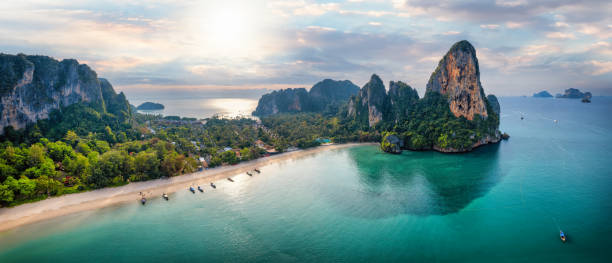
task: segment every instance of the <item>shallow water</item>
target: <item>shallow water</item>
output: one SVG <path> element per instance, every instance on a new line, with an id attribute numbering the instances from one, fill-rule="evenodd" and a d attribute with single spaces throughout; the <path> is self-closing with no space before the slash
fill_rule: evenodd
<path id="1" fill-rule="evenodd" d="M 432 152 L 405 152 L 401 155 L 383 154 L 374 146 L 362 146 L 319 153 L 313 156 L 278 163 L 260 168 L 263 172 L 252 177 L 242 174 L 235 176 L 235 183 L 219 180 L 216 191 L 206 186 L 206 192 L 193 194 L 185 190 L 171 195 L 168 203 L 159 197 L 142 206 L 136 202 L 58 218 L 26 226 L 0 234 L 0 262 L 30 262 L 39 261 L 72 262 L 95 261 L 101 262 L 222 261 L 236 262 L 269 261 L 275 262 L 384 261 L 442 262 L 447 261 L 481 262 L 504 261 L 517 262 L 606 262 L 611 255 L 612 173 L 611 167 L 612 98 L 595 97 L 592 104 L 583 104 L 576 100 L 556 99 L 502 98 L 502 130 L 510 134 L 512 138 L 497 145 L 482 147 L 469 154 L 443 154 Z M 568 234 L 568 243 L 561 243 L 558 236 L 559 227 Z"/>

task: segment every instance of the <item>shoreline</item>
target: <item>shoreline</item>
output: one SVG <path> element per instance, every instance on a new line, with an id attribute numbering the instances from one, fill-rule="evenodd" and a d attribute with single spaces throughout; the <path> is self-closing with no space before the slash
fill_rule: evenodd
<path id="1" fill-rule="evenodd" d="M 207 185 L 211 182 L 220 180 L 249 171 L 255 168 L 286 160 L 299 158 L 329 150 L 342 149 L 362 145 L 374 145 L 378 143 L 348 143 L 320 146 L 309 149 L 284 153 L 240 163 L 236 165 L 223 166 L 202 171 L 173 177 L 166 179 L 157 179 L 139 182 L 134 182 L 123 186 L 98 189 L 86 192 L 71 194 L 48 198 L 43 200 L 7 208 L 0 208 L 0 233 L 25 225 L 75 213 L 131 202 L 140 202 L 139 192 L 144 192 L 149 199 L 156 196 L 161 197 L 162 193 L 172 193 L 186 189 L 186 185 L 198 183 Z"/>

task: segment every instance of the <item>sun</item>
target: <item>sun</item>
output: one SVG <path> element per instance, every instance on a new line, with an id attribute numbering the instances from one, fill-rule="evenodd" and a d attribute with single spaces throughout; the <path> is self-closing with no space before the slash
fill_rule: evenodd
<path id="1" fill-rule="evenodd" d="M 197 30 L 192 34 L 199 34 L 198 38 L 203 47 L 210 53 L 225 56 L 242 56 L 248 54 L 257 41 L 257 35 L 256 33 L 258 20 L 256 15 L 251 12 L 247 5 L 234 1 L 229 1 L 213 4 L 209 4 L 202 7 L 199 17 L 196 21 L 197 25 Z"/>
<path id="2" fill-rule="evenodd" d="M 210 33 L 209 38 L 218 45 L 225 46 L 229 45 L 231 46 L 237 44 L 246 37 L 249 32 L 247 32 L 247 26 L 245 22 L 246 14 L 240 10 L 235 10 L 225 6 L 223 6 L 212 12 L 211 16 L 208 20 L 209 25 L 205 25 Z"/>

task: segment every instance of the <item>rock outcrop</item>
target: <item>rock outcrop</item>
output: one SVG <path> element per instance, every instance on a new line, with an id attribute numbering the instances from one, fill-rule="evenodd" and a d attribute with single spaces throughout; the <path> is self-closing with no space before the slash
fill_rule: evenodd
<path id="1" fill-rule="evenodd" d="M 385 151 L 386 152 L 396 154 L 400 154 L 402 151 L 403 146 L 404 148 L 404 144 L 403 140 L 398 137 L 397 134 L 393 133 L 387 133 L 383 138 L 381 144 L 381 150 Z"/>
<path id="2" fill-rule="evenodd" d="M 290 89 L 283 89 L 275 91 L 271 93 L 265 94 L 261 97 L 253 114 L 257 116 L 263 116 L 281 113 L 310 111 L 310 101 L 308 93 L 305 88 L 298 88 L 294 89 L 288 88 Z"/>
<path id="3" fill-rule="evenodd" d="M 534 92 L 533 97 L 538 98 L 551 98 L 553 97 L 549 92 L 545 91 L 540 91 L 542 92 L 535 93 Z"/>
<path id="4" fill-rule="evenodd" d="M 418 102 L 419 98 L 417 91 L 407 84 L 401 81 L 396 81 L 398 82 L 391 81 L 389 87 L 389 91 L 388 93 L 391 111 L 392 115 L 392 119 L 396 122 L 403 121 L 413 108 L 416 103 Z"/>
<path id="5" fill-rule="evenodd" d="M 364 85 L 356 96 L 353 96 L 349 102 L 348 111 L 348 116 L 359 120 L 362 122 L 366 121 L 366 122 L 371 128 L 383 120 L 383 114 L 387 105 L 387 94 L 382 80 L 375 74 L 373 74 L 369 82 Z"/>
<path id="6" fill-rule="evenodd" d="M 4 127 L 11 126 L 16 129 L 22 129 L 28 124 L 41 119 L 46 119 L 51 111 L 77 103 L 86 102 L 102 110 L 106 110 L 107 106 L 119 109 L 125 109 L 129 116 L 129 107 L 123 93 L 117 95 L 109 82 L 103 79 L 98 79 L 96 73 L 84 64 L 79 64 L 75 59 L 66 59 L 59 61 L 47 56 L 12 55 L 0 54 L 0 134 Z"/>
<path id="7" fill-rule="evenodd" d="M 432 74 L 426 87 L 426 92 L 438 92 L 448 97 L 451 112 L 457 117 L 462 116 L 472 121 L 475 115 L 479 115 L 486 118 L 488 115 L 486 105 L 484 92 L 481 85 L 479 67 L 475 49 L 468 41 L 463 40 L 454 44 L 448 52 L 439 63 L 438 66 Z"/>
<path id="8" fill-rule="evenodd" d="M 310 89 L 309 94 L 312 106 L 314 111 L 321 111 L 327 109 L 325 108 L 332 104 L 342 103 L 346 103 L 349 98 L 359 92 L 359 87 L 354 84 L 349 80 L 339 81 L 334 80 L 330 79 L 326 79 L 317 83 Z"/>
<path id="9" fill-rule="evenodd" d="M 333 108 L 344 103 L 353 95 L 358 94 L 359 87 L 347 80 L 339 81 L 328 79 L 316 83 L 308 93 L 304 88 L 279 90 L 263 95 L 260 99 L 257 108 L 252 114 L 258 116 L 263 116 L 281 113 L 300 112 L 319 112 Z"/>
<path id="10" fill-rule="evenodd" d="M 498 115 L 500 114 L 500 110 L 501 110 L 499 102 L 496 96 L 492 94 L 488 95 L 486 96 L 488 97 L 486 97 L 489 104 L 495 113 Z"/>

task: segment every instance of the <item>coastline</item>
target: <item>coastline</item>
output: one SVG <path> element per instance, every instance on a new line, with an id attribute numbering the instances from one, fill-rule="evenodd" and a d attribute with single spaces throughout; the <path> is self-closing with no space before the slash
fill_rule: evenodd
<path id="1" fill-rule="evenodd" d="M 195 183 L 207 185 L 211 182 L 221 180 L 266 165 L 281 161 L 303 157 L 324 151 L 347 148 L 362 145 L 374 145 L 378 143 L 348 143 L 319 146 L 315 148 L 284 153 L 240 163 L 236 165 L 224 166 L 193 173 L 173 177 L 166 179 L 158 179 L 140 182 L 135 182 L 122 186 L 98 189 L 86 192 L 64 195 L 8 208 L 0 208 L 0 232 L 2 232 L 25 225 L 53 218 L 84 211 L 97 209 L 129 202 L 136 202 L 140 201 L 139 193 L 144 192 L 148 198 L 161 197 L 162 193 L 171 193 L 186 189 L 186 185 Z"/>

